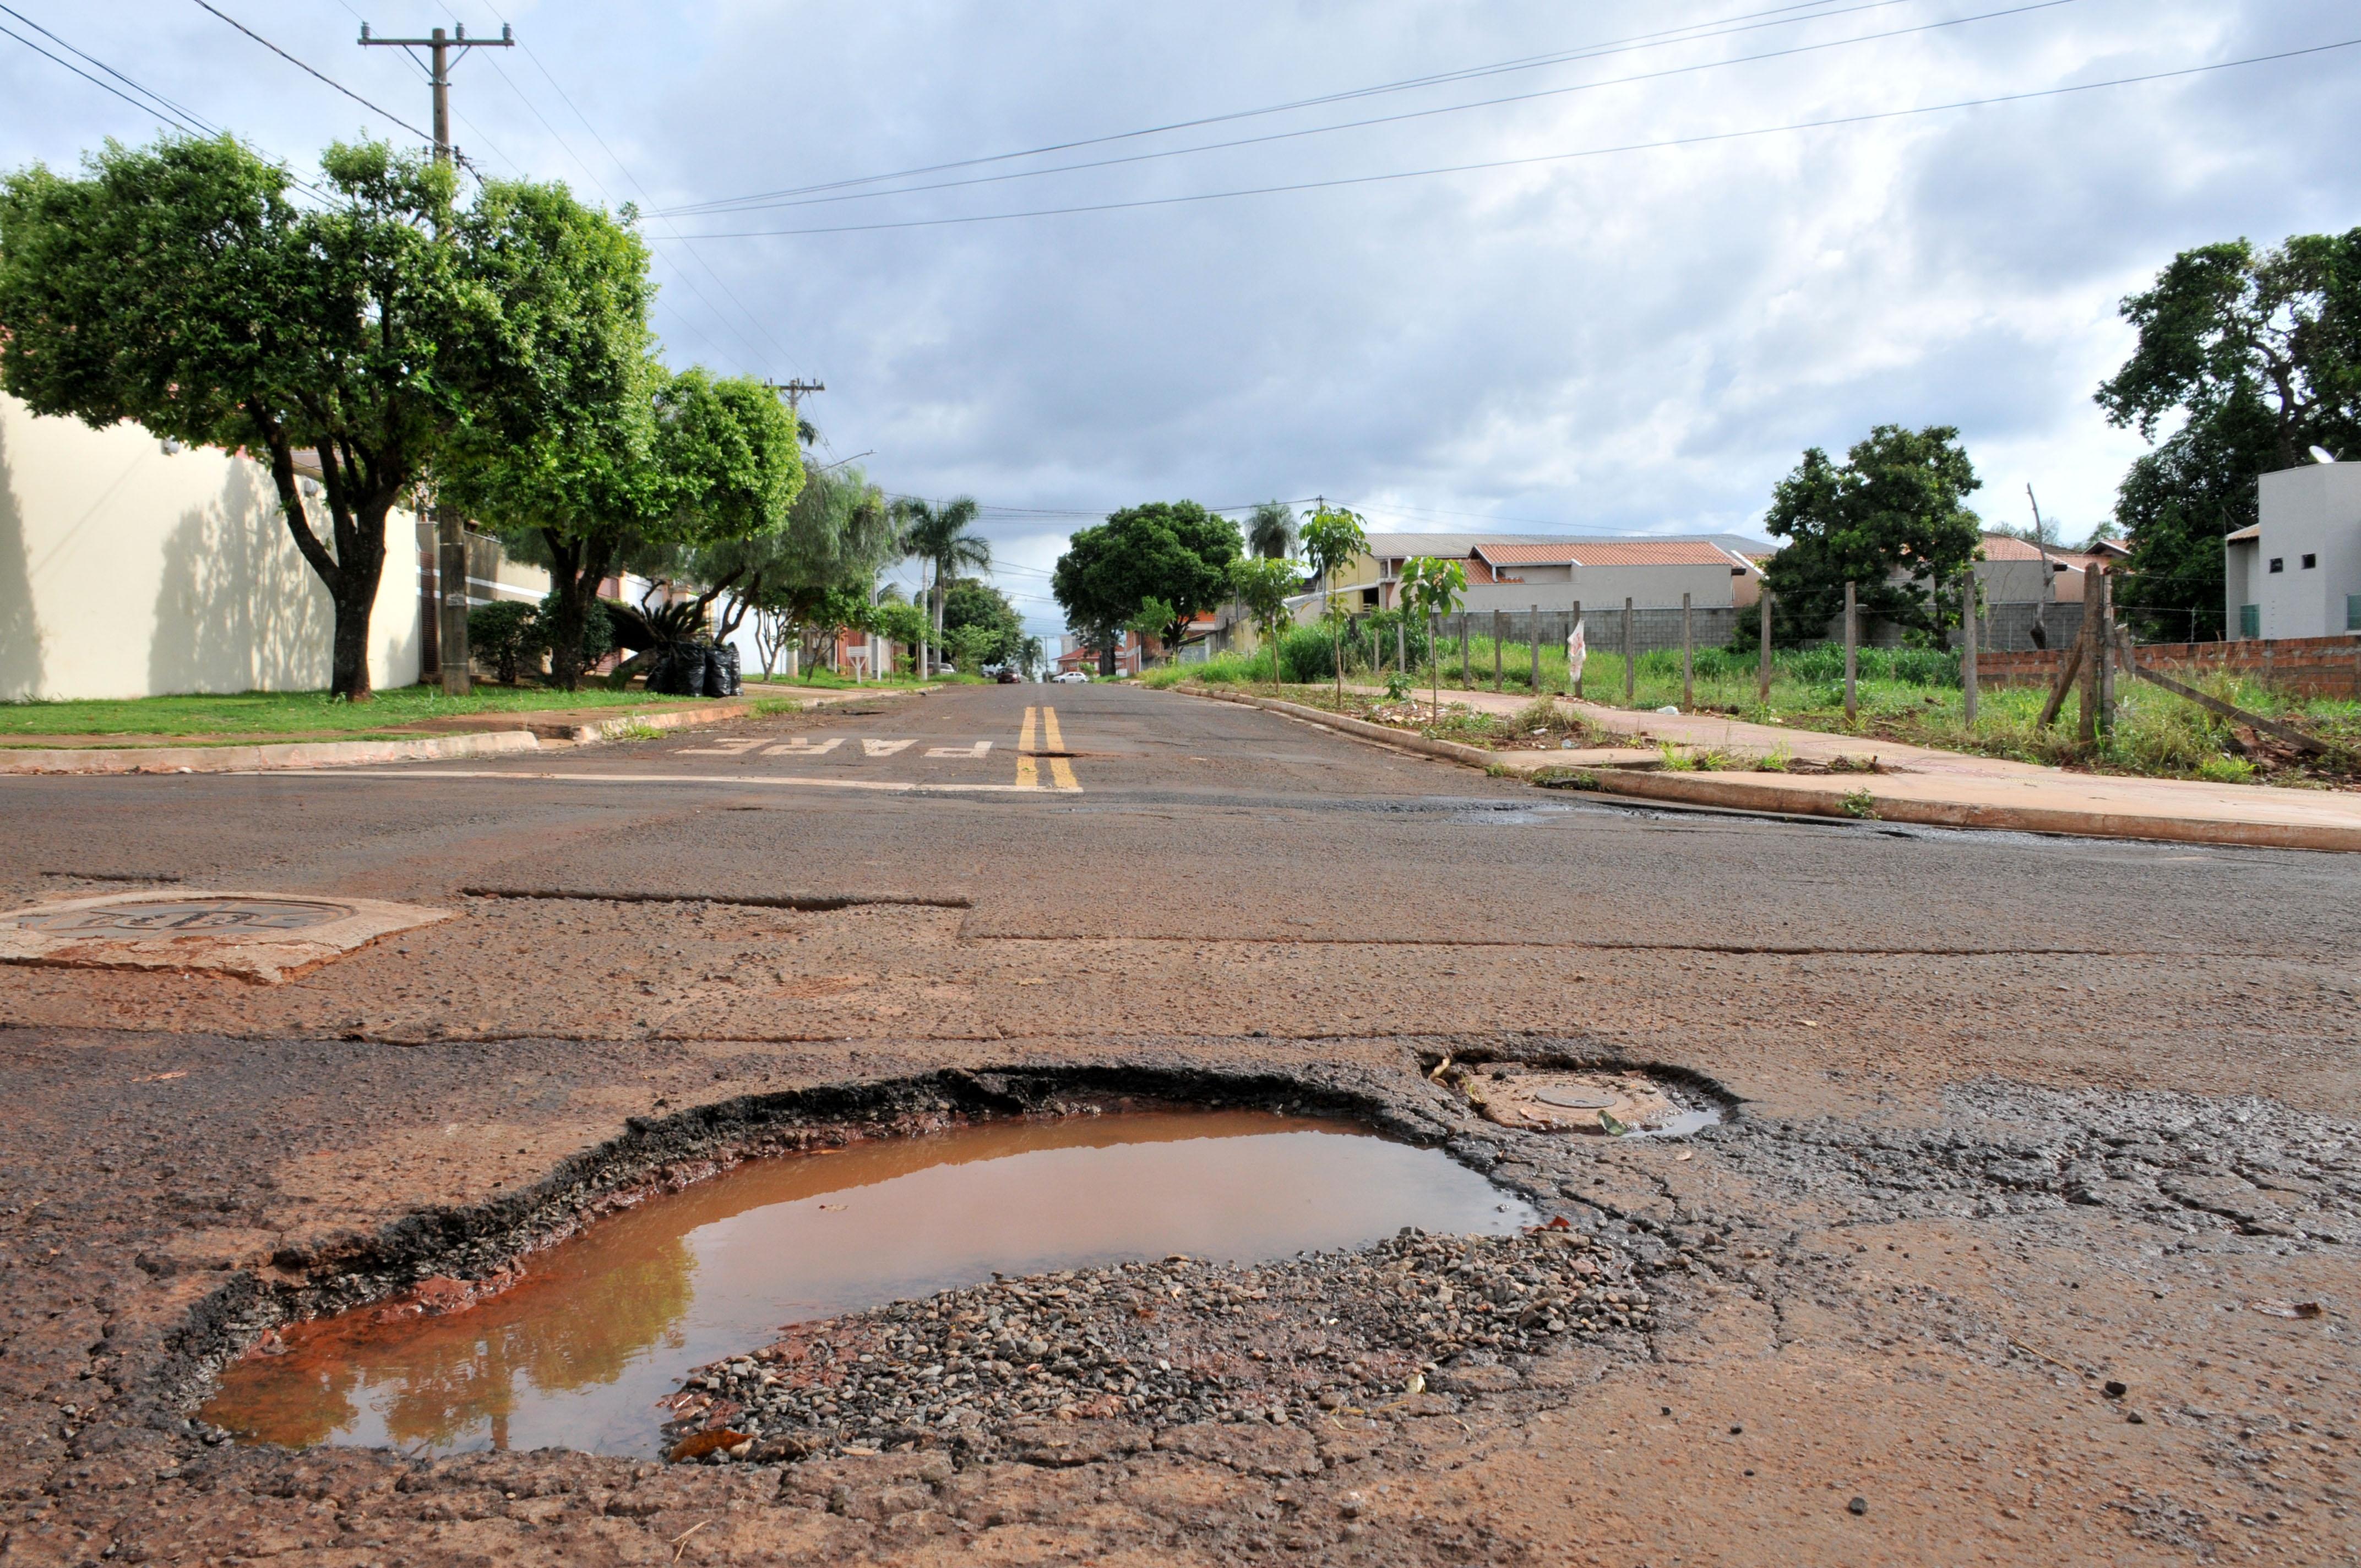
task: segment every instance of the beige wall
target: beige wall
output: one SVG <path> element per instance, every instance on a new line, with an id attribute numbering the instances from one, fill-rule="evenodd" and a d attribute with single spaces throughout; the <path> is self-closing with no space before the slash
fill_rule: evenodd
<path id="1" fill-rule="evenodd" d="M 295 550 L 263 466 L 214 448 L 165 455 L 157 438 L 129 423 L 96 431 L 77 421 L 36 417 L 19 401 L 0 393 L 0 699 L 104 697 L 264 689 L 324 689 L 329 682 L 332 607 L 325 589 Z M 390 545 L 372 626 L 370 674 L 381 688 L 412 684 L 419 674 L 419 579 L 411 514 L 397 511 L 387 523 Z"/>

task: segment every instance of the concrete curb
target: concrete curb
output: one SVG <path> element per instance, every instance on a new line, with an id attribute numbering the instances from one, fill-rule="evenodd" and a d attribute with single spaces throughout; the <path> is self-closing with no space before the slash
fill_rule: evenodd
<path id="1" fill-rule="evenodd" d="M 2361 828 L 2166 817 L 2130 812 L 2012 806 L 1965 800 L 1931 800 L 1878 793 L 1876 774 L 1843 787 L 1812 787 L 1768 775 L 1576 765 L 1571 786 L 1584 791 L 1757 813 L 1857 819 L 1844 804 L 1845 795 L 1864 790 L 1871 795 L 1875 820 L 1935 827 L 2341 852 L 2361 852 Z M 1529 773 L 1567 764 L 1538 752 L 1531 763 L 1484 749 L 1433 740 L 1282 701 L 1234 693 L 1185 693 L 1264 708 L 1353 736 L 1486 770 Z M 1924 782 L 1930 774 L 1902 775 Z"/>
<path id="2" fill-rule="evenodd" d="M 67 774 L 204 773 L 312 768 L 501 755 L 539 750 L 540 739 L 528 730 L 519 729 L 397 740 L 0 751 L 0 774 Z"/>
<path id="3" fill-rule="evenodd" d="M 928 689 L 906 688 L 878 692 L 831 692 L 811 696 L 774 694 L 649 713 L 625 713 L 585 723 L 533 723 L 529 714 L 518 715 L 518 728 L 392 740 L 261 743 L 247 745 L 0 750 L 0 774 L 80 775 L 243 773 L 477 758 L 539 751 L 546 744 L 594 744 L 624 737 L 640 728 L 664 731 L 708 727 L 751 718 L 759 700 L 789 699 L 809 708 L 877 697 L 927 695 Z"/>
<path id="4" fill-rule="evenodd" d="M 1928 800 L 1879 794 L 1870 775 L 1855 787 L 1870 794 L 1876 821 L 1962 828 L 2342 852 L 2361 852 L 2361 828 L 2163 817 L 2129 812 L 2007 806 L 1960 800 Z M 1853 818 L 1837 790 L 1769 782 L 1762 775 L 1581 769 L 1574 787 L 1622 796 L 1791 815 Z"/>

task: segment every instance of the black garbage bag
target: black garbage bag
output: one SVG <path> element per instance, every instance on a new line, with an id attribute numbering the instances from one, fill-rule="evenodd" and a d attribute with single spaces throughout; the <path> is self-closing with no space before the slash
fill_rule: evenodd
<path id="1" fill-rule="evenodd" d="M 682 696 L 702 696 L 707 693 L 706 649 L 699 645 L 675 643 L 664 646 L 657 651 L 647 681 L 647 690 L 660 695 Z"/>
<path id="2" fill-rule="evenodd" d="M 742 670 L 741 652 L 735 644 L 723 644 L 719 650 L 724 677 L 723 684 L 719 695 L 733 697 L 742 695 Z"/>

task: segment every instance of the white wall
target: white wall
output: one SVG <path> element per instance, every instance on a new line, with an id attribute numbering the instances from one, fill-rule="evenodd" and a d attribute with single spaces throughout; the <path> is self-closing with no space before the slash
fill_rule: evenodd
<path id="1" fill-rule="evenodd" d="M 2260 540 L 2246 601 L 2260 605 L 2261 634 L 2267 638 L 2304 638 L 2343 634 L 2346 630 L 2346 596 L 2361 594 L 2361 464 L 2311 464 L 2262 476 L 2259 484 Z M 2307 569 L 2301 561 L 2308 553 L 2316 564 Z M 2272 560 L 2283 562 L 2282 571 L 2271 572 Z"/>
<path id="2" fill-rule="evenodd" d="M 1610 608 L 1620 612 L 1624 598 L 1632 598 L 1636 609 L 1679 609 L 1683 593 L 1689 593 L 1693 609 L 1725 609 L 1732 606 L 1736 563 L 1664 565 L 1586 565 L 1575 569 L 1572 581 L 1470 585 L 1465 596 L 1467 609 L 1488 614 L 1493 610 L 1521 611 L 1536 605 L 1547 611 L 1565 611 L 1578 599 L 1587 613 Z"/>
<path id="3" fill-rule="evenodd" d="M 156 437 L 129 423 L 96 431 L 77 421 L 36 417 L 18 400 L 0 393 L 0 698 L 137 697 L 171 693 L 324 689 L 329 682 L 333 610 L 326 590 L 295 550 L 264 466 L 214 448 L 164 455 Z M 419 580 L 412 515 L 397 511 L 388 521 L 389 549 L 372 624 L 370 674 L 380 688 L 413 684 L 420 669 Z"/>

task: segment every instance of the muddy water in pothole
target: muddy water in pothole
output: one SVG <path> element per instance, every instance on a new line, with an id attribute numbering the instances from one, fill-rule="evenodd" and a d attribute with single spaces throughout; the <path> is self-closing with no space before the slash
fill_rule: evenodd
<path id="1" fill-rule="evenodd" d="M 384 1321 L 369 1308 L 282 1331 L 283 1354 L 249 1355 L 227 1368 L 203 1417 L 250 1442 L 391 1446 L 419 1453 L 548 1446 L 626 1453 L 656 1453 L 661 1398 L 690 1367 L 766 1343 L 780 1327 L 988 1278 L 1177 1254 L 1247 1262 L 1367 1242 L 1408 1225 L 1451 1234 L 1501 1234 L 1537 1219 L 1532 1209 L 1440 1152 L 1395 1143 L 1348 1124 L 1240 1111 L 1160 1111 L 976 1125 L 939 1135 L 860 1143 L 841 1151 L 760 1160 L 609 1217 L 529 1259 L 512 1288 L 460 1312 Z"/>

